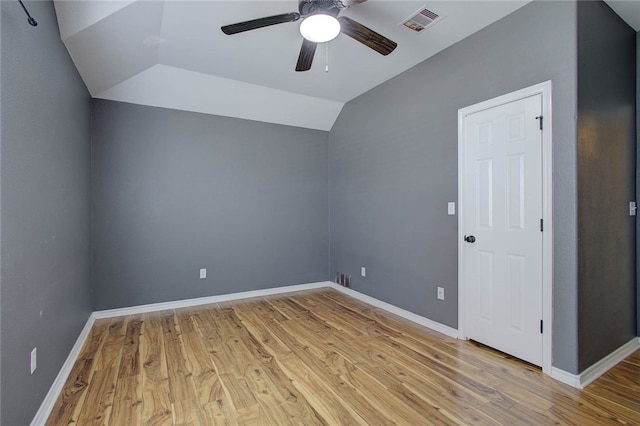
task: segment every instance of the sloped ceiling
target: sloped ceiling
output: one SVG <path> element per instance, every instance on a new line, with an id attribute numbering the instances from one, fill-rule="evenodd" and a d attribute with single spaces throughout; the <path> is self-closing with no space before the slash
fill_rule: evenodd
<path id="1" fill-rule="evenodd" d="M 640 31 L 640 0 L 604 0 L 609 6 L 613 10 L 631 27 L 637 32 Z"/>
<path id="2" fill-rule="evenodd" d="M 223 35 L 220 26 L 266 16 L 297 11 L 298 1 L 182 1 L 178 0 L 150 1 L 55 0 L 61 37 L 92 96 L 98 98 L 324 130 L 330 130 L 345 103 L 525 5 L 529 1 L 414 1 L 370 0 L 341 12 L 341 16 L 348 16 L 397 42 L 399 47 L 388 56 L 382 56 L 341 33 L 334 41 L 319 45 L 312 69 L 307 72 L 294 72 L 302 40 L 298 22 L 277 25 L 231 36 Z M 445 18 L 421 33 L 415 33 L 399 23 L 424 6 Z"/>

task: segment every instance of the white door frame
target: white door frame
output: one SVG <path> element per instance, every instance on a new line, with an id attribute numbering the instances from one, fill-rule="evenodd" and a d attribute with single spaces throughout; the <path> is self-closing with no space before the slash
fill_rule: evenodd
<path id="1" fill-rule="evenodd" d="M 543 120 L 542 143 L 542 194 L 544 229 L 542 236 L 542 244 L 543 314 L 544 330 L 542 342 L 542 350 L 543 354 L 542 369 L 545 374 L 551 375 L 552 365 L 552 351 L 553 267 L 553 251 L 552 192 L 552 106 L 551 98 L 552 86 L 551 80 L 460 109 L 458 113 L 458 258 L 458 331 L 460 339 L 467 339 L 465 331 L 465 301 L 466 281 L 464 265 L 466 261 L 463 238 L 465 232 L 464 225 L 464 202 L 465 128 L 465 117 L 471 114 L 538 94 L 542 95 L 542 112 Z"/>

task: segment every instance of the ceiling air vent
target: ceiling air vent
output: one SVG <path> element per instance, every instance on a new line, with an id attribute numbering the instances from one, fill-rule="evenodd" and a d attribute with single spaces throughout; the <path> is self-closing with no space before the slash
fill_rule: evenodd
<path id="1" fill-rule="evenodd" d="M 427 9 L 423 7 L 415 13 L 408 18 L 402 22 L 402 25 L 418 33 L 433 25 L 442 18 L 442 17 L 434 12 Z"/>

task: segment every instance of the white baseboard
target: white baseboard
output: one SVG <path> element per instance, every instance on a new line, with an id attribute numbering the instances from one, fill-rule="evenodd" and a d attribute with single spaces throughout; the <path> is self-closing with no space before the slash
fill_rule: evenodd
<path id="1" fill-rule="evenodd" d="M 575 388 L 582 389 L 580 382 L 580 376 L 575 374 L 569 373 L 563 370 L 556 367 L 552 367 L 551 370 L 550 376 L 554 379 Z"/>
<path id="2" fill-rule="evenodd" d="M 457 338 L 458 334 L 457 330 L 395 306 L 329 281 L 280 287 L 268 289 L 243 292 L 175 301 L 135 306 L 131 307 L 99 311 L 93 313 L 94 318 L 98 319 L 152 312 L 210 304 L 256 297 L 261 297 L 299 291 L 330 287 L 342 292 L 348 295 L 414 322 L 451 337 Z"/>
<path id="3" fill-rule="evenodd" d="M 640 349 L 640 338 L 634 336 L 634 338 L 613 352 L 603 358 L 579 374 L 572 374 L 557 368 L 553 367 L 551 373 L 551 377 L 571 386 L 579 389 L 583 389 L 615 366 L 637 350 Z"/>
<path id="4" fill-rule="evenodd" d="M 411 312 L 374 298 L 351 289 L 344 287 L 332 282 L 327 282 L 331 287 L 339 291 L 364 302 L 380 308 L 413 322 L 431 329 L 453 338 L 458 338 L 459 334 L 458 330 L 434 321 Z"/>
<path id="5" fill-rule="evenodd" d="M 215 296 L 152 304 L 92 312 L 61 369 L 48 392 L 30 426 L 40 426 L 45 424 L 58 398 L 96 319 L 152 312 L 215 303 L 281 294 L 298 291 L 322 288 L 331 288 L 369 304 L 385 310 L 413 322 L 453 338 L 459 338 L 458 330 L 434 321 L 364 294 L 329 281 L 320 282 L 244 292 Z M 612 368 L 635 351 L 640 348 L 640 338 L 635 338 L 622 346 L 578 375 L 569 373 L 558 368 L 552 366 L 550 377 L 576 388 L 582 389 Z"/>
<path id="6" fill-rule="evenodd" d="M 31 426 L 40 426 L 45 424 L 62 390 L 67 379 L 96 319 L 100 319 L 128 315 L 160 311 L 257 297 L 261 297 L 305 290 L 324 288 L 332 288 L 371 305 L 378 307 L 413 322 L 454 338 L 458 337 L 457 330 L 395 306 L 329 281 L 320 282 L 236 293 L 168 302 L 143 305 L 131 307 L 98 311 L 93 312 L 89 318 L 50 389 L 31 423 Z"/>
<path id="7" fill-rule="evenodd" d="M 638 349 L 640 349 L 640 339 L 636 337 L 634 338 L 613 352 L 580 373 L 580 382 L 582 387 L 585 387 L 614 367 Z"/>
<path id="8" fill-rule="evenodd" d="M 241 292 L 222 295 L 205 297 L 142 305 L 130 307 L 98 311 L 93 313 L 96 319 L 107 318 L 152 312 L 182 308 L 243 299 L 257 297 L 261 297 L 298 291 L 328 287 L 327 282 L 318 282 L 305 284 L 279 287 L 268 289 Z"/>
<path id="9" fill-rule="evenodd" d="M 95 316 L 91 314 L 76 341 L 57 376 L 45 397 L 41 405 L 31 423 L 31 426 L 39 426 L 44 425 L 50 415 L 72 369 L 81 351 L 95 321 Z"/>

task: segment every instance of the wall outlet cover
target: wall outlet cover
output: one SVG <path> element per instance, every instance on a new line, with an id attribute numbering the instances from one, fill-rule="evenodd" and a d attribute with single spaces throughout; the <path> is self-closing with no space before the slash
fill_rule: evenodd
<path id="1" fill-rule="evenodd" d="M 437 298 L 440 300 L 444 300 L 444 288 L 442 287 L 437 287 Z"/>
<path id="2" fill-rule="evenodd" d="M 361 267 L 361 277 L 366 277 L 366 269 L 365 267 Z"/>
<path id="3" fill-rule="evenodd" d="M 200 279 L 205 279 L 207 276 L 207 272 L 206 268 L 202 268 L 201 270 L 200 268 Z"/>

